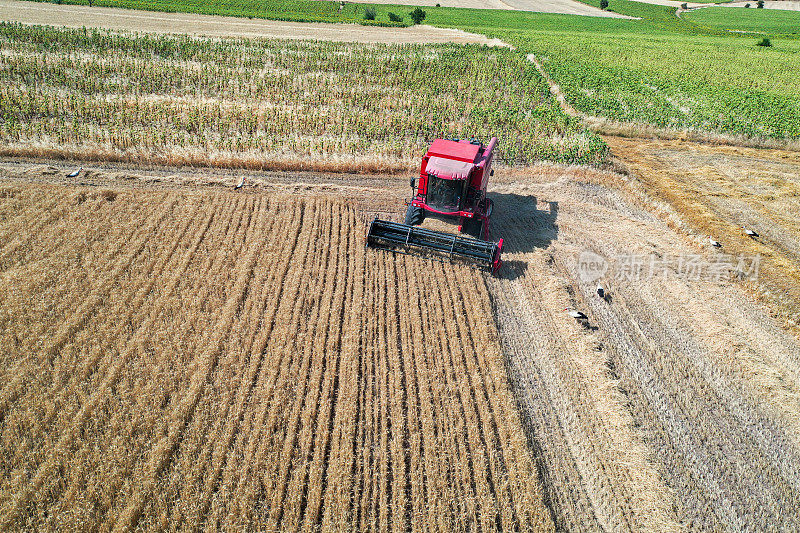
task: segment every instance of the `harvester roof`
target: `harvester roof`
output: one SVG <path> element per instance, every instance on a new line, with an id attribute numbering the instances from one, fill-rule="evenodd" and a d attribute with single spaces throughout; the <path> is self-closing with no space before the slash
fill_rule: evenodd
<path id="1" fill-rule="evenodd" d="M 449 180 L 462 179 L 466 179 L 474 167 L 474 163 L 460 161 L 433 156 L 428 161 L 425 171 L 427 174 L 431 174 L 440 178 Z"/>
<path id="2" fill-rule="evenodd" d="M 468 142 L 461 142 L 443 139 L 438 139 L 433 141 L 428 151 L 428 155 L 438 157 L 471 163 L 476 163 L 482 146 Z"/>

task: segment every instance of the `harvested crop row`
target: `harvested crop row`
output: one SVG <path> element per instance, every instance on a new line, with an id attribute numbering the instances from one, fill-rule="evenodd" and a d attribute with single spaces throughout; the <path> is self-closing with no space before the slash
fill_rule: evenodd
<path id="1" fill-rule="evenodd" d="M 558 525 L 568 530 L 662 531 L 686 528 L 693 530 L 746 530 L 764 527 L 797 530 L 800 489 L 798 432 L 800 351 L 797 340 L 779 327 L 779 322 L 749 300 L 735 274 L 713 278 L 707 265 L 700 276 L 686 267 L 690 259 L 711 266 L 718 258 L 716 249 L 702 253 L 645 208 L 653 202 L 613 174 L 599 172 L 553 169 L 529 177 L 517 176 L 514 186 L 498 185 L 493 197 L 498 207 L 495 226 L 504 237 L 507 275 L 489 282 L 513 387 L 545 467 L 543 476 Z M 590 279 L 577 267 L 582 253 L 597 254 L 607 270 Z M 583 311 L 589 319 L 581 324 L 562 310 L 566 307 Z M 625 271 L 625 258 L 641 261 L 641 271 Z M 607 299 L 596 294 L 597 283 L 604 285 Z"/>
<path id="2" fill-rule="evenodd" d="M 1 233 L 16 236 L 0 252 L 8 251 L 0 273 L 0 343 L 14 348 L 3 352 L 3 412 L 0 421 L 0 521 L 4 529 L 134 528 L 161 529 L 177 523 L 204 529 L 299 529 L 417 530 L 433 525 L 443 529 L 552 528 L 534 464 L 507 384 L 483 278 L 474 272 L 389 254 L 364 251 L 360 217 L 347 205 L 322 199 L 295 200 L 273 195 L 215 193 L 99 191 L 47 186 L 5 185 L 0 196 Z M 35 224 L 44 210 L 59 214 Z"/>

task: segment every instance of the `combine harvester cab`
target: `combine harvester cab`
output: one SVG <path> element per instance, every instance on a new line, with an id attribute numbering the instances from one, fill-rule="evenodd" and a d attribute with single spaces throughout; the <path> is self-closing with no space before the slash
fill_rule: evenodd
<path id="1" fill-rule="evenodd" d="M 419 178 L 411 180 L 411 186 L 414 193 L 408 205 L 404 224 L 375 219 L 370 225 L 367 237 L 367 246 L 408 253 L 429 253 L 479 264 L 495 273 L 501 265 L 502 238 L 497 242 L 488 242 L 489 224 L 493 202 L 485 196 L 489 178 L 493 173 L 491 167 L 497 138 L 492 138 L 488 145 L 466 140 L 457 141 L 440 139 L 433 142 L 422 160 Z M 460 232 L 469 236 L 446 233 L 418 227 L 426 217 L 438 218 L 458 222 Z"/>

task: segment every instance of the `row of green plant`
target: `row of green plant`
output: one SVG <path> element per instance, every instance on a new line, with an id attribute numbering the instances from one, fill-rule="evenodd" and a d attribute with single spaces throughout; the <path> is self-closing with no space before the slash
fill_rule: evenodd
<path id="1" fill-rule="evenodd" d="M 362 4 L 342 1 L 312 0 L 212 0 L 208 1 L 196 0 L 31 0 L 38 2 L 49 2 L 68 5 L 84 5 L 100 7 L 115 7 L 167 12 L 182 12 L 300 22 L 319 22 L 352 23 L 390 27 L 404 27 L 424 22 L 427 12 L 420 8 L 400 5 L 392 6 Z"/>
<path id="2" fill-rule="evenodd" d="M 607 149 L 601 139 L 564 114 L 550 96 L 547 85 L 519 54 L 506 49 L 450 45 L 418 46 L 361 45 L 341 43 L 188 38 L 171 36 L 127 36 L 99 30 L 71 30 L 0 23 L 0 98 L 3 102 L 0 141 L 7 143 L 32 142 L 41 144 L 98 146 L 116 151 L 138 146 L 154 151 L 179 148 L 232 152 L 266 151 L 298 154 L 367 155 L 413 161 L 428 141 L 438 137 L 501 137 L 499 159 L 510 164 L 528 164 L 541 159 L 579 163 L 602 163 Z"/>

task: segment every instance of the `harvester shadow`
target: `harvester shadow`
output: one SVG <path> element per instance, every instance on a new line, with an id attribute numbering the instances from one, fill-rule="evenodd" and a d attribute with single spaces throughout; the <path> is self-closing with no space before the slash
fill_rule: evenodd
<path id="1" fill-rule="evenodd" d="M 558 236 L 558 202 L 548 201 L 539 205 L 538 199 L 534 196 L 505 193 L 489 193 L 494 203 L 494 212 L 492 218 L 492 234 L 504 239 L 503 253 L 508 254 L 532 252 L 540 248 L 547 248 Z M 527 261 L 515 259 L 504 259 L 500 274 L 503 279 L 516 279 L 526 271 L 528 266 Z"/>

